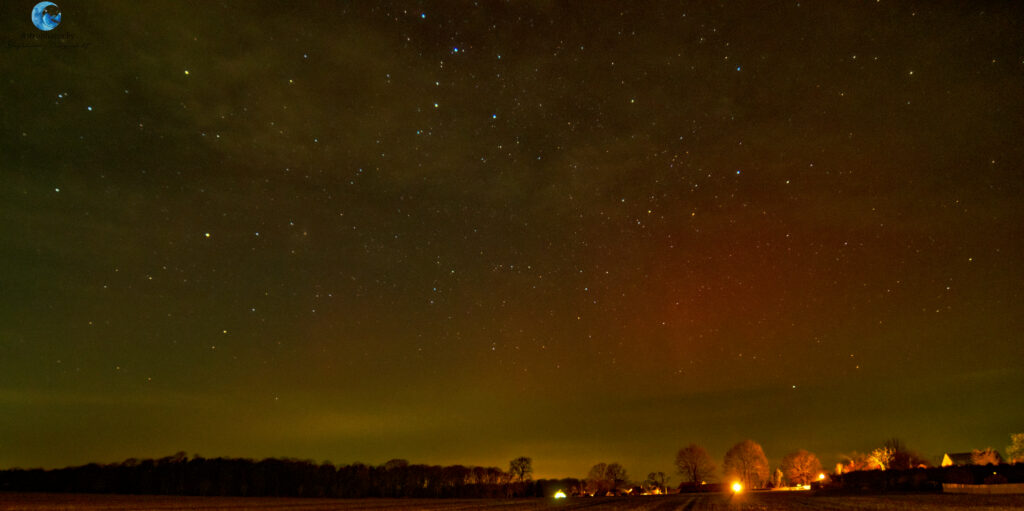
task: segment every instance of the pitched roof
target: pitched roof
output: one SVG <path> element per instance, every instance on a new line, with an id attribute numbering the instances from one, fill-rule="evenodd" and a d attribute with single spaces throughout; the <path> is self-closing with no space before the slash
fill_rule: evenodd
<path id="1" fill-rule="evenodd" d="M 972 464 L 972 452 L 965 452 L 963 453 L 946 453 L 946 456 L 950 458 L 951 462 L 955 465 L 968 465 Z"/>

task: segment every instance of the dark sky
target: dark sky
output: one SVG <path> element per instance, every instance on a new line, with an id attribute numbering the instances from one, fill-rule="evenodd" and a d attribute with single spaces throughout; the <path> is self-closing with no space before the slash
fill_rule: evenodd
<path id="1" fill-rule="evenodd" d="M 398 456 L 416 463 L 506 466 L 516 455 L 532 456 L 537 476 L 583 476 L 593 463 L 619 461 L 637 479 L 654 470 L 672 472 L 675 450 L 693 441 L 718 458 L 736 441 L 754 438 L 775 462 L 799 447 L 816 452 L 828 467 L 843 453 L 871 450 L 893 435 L 936 462 L 943 452 L 1005 446 L 1024 426 L 1024 201 L 1024 8 L 1011 2 L 698 2 L 329 2 L 60 2 L 62 24 L 43 38 L 30 22 L 31 0 L 3 3 L 0 57 L 0 466 L 58 466 L 187 452 L 209 456 L 279 456 L 377 464 Z"/>

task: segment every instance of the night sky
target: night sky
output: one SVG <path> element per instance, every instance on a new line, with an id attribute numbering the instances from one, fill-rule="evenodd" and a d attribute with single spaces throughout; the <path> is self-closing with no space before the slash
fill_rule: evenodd
<path id="1" fill-rule="evenodd" d="M 698 442 L 718 461 L 733 443 L 752 437 L 774 462 L 800 447 L 817 453 L 827 468 L 846 452 L 871 450 L 894 436 L 936 463 L 943 453 L 1004 446 L 1024 425 L 1024 8 L 1012 2 L 525 2 L 59 2 L 63 23 L 47 34 L 31 26 L 32 0 L 5 2 L 0 13 L 0 432 L 0 467 L 59 466 L 188 452 L 205 456 L 286 457 L 377 464 L 399 457 L 415 463 L 507 466 L 514 456 L 531 456 L 537 477 L 583 476 L 593 463 L 619 461 L 636 480 L 657 469 L 672 474 L 676 449 Z"/>

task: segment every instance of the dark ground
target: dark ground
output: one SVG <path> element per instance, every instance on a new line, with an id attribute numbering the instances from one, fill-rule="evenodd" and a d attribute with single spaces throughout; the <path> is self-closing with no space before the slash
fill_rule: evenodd
<path id="1" fill-rule="evenodd" d="M 512 511 L 550 509 L 643 510 L 744 510 L 777 511 L 816 509 L 827 510 L 945 510 L 974 509 L 995 510 L 1024 509 L 1024 495 L 1002 495 L 992 496 L 925 494 L 848 495 L 821 495 L 808 492 L 776 493 L 762 492 L 734 496 L 727 494 L 689 494 L 662 496 L 604 498 L 581 498 L 558 501 L 547 499 L 524 499 L 506 500 L 484 499 L 356 499 L 347 500 L 325 499 L 300 499 L 144 496 L 64 494 L 0 493 L 0 510 L 73 510 L 84 511 L 117 510 L 304 510 L 403 510 L 407 509 L 444 510 L 502 509 Z"/>

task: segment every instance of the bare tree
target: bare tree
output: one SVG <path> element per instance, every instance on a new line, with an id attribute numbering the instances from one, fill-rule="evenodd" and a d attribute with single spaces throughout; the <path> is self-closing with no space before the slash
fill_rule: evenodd
<path id="1" fill-rule="evenodd" d="M 442 472 L 442 484 L 447 487 L 454 487 L 467 484 L 471 474 L 471 468 L 460 465 L 443 467 Z"/>
<path id="2" fill-rule="evenodd" d="M 486 470 L 486 477 L 487 481 L 491 484 L 502 484 L 510 479 L 507 473 L 501 470 L 497 467 L 488 467 Z"/>
<path id="3" fill-rule="evenodd" d="M 657 489 L 662 494 L 666 493 L 667 488 L 666 483 L 670 478 L 663 472 L 652 472 L 648 474 L 647 481 L 649 487 Z"/>
<path id="4" fill-rule="evenodd" d="M 487 472 L 485 467 L 475 466 L 471 468 L 470 480 L 471 484 L 485 484 L 487 481 Z"/>
<path id="5" fill-rule="evenodd" d="M 822 469 L 819 459 L 814 454 L 802 449 L 789 454 L 782 459 L 782 469 L 786 477 L 791 484 L 799 486 L 808 485 L 817 478 Z"/>
<path id="6" fill-rule="evenodd" d="M 928 466 L 928 462 L 918 454 L 907 447 L 899 438 L 894 437 L 886 440 L 883 444 L 883 447 L 891 452 L 891 456 L 884 468 L 890 469 L 903 470 L 915 468 L 923 466 Z"/>
<path id="7" fill-rule="evenodd" d="M 844 456 L 845 461 L 837 466 L 842 469 L 838 473 L 846 473 L 860 471 L 872 470 L 881 468 L 873 460 L 870 454 L 865 454 L 857 452 L 852 453 Z"/>
<path id="8" fill-rule="evenodd" d="M 691 444 L 678 451 L 675 462 L 678 472 L 682 476 L 683 482 L 689 482 L 697 486 L 706 481 L 712 478 L 716 470 L 715 463 L 704 448 L 695 444 Z"/>
<path id="9" fill-rule="evenodd" d="M 905 443 L 904 445 L 903 441 L 896 437 L 893 437 L 888 439 L 883 442 L 883 446 L 889 449 L 895 453 L 901 452 L 906 450 Z"/>
<path id="10" fill-rule="evenodd" d="M 990 447 L 980 450 L 976 449 L 971 452 L 971 462 L 975 465 L 999 465 L 1002 461 L 1000 456 L 997 451 Z"/>
<path id="11" fill-rule="evenodd" d="M 610 486 L 605 477 L 607 468 L 607 464 L 602 462 L 594 465 L 590 470 L 586 478 L 585 477 L 587 490 L 595 495 L 602 496 L 610 490 Z"/>
<path id="12" fill-rule="evenodd" d="M 532 473 L 532 459 L 528 457 L 518 457 L 510 462 L 509 471 L 513 479 L 517 479 L 521 482 L 528 480 Z"/>
<path id="13" fill-rule="evenodd" d="M 769 467 L 767 459 L 761 446 L 752 440 L 745 440 L 738 443 L 728 450 L 724 458 L 723 469 L 726 476 L 737 479 L 747 488 L 761 488 L 767 482 L 769 475 Z"/>
<path id="14" fill-rule="evenodd" d="M 618 489 L 624 486 L 628 480 L 625 469 L 618 463 L 604 464 L 606 463 L 598 463 L 591 468 L 586 479 L 588 491 L 590 491 L 596 495 L 601 496 Z"/>
<path id="15" fill-rule="evenodd" d="M 1011 445 L 1006 447 L 1007 461 L 1010 463 L 1019 463 L 1024 462 L 1024 433 L 1017 433 L 1015 434 L 1011 434 Z"/>
<path id="16" fill-rule="evenodd" d="M 628 481 L 628 477 L 625 469 L 618 462 L 613 462 L 606 467 L 606 479 L 610 481 L 612 485 L 612 489 L 616 490 L 620 489 L 626 485 Z"/>
<path id="17" fill-rule="evenodd" d="M 895 452 L 889 447 L 883 446 L 872 451 L 869 457 L 872 463 L 882 470 L 885 470 L 891 467 Z"/>

